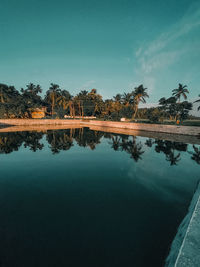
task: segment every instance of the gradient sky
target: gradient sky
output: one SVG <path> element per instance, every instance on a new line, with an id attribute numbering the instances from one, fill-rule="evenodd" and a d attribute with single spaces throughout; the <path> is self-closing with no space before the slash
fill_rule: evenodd
<path id="1" fill-rule="evenodd" d="M 200 92 L 199 74 L 200 66 L 200 1 L 186 0 L 95 0 L 47 0 L 0 0 L 0 82 L 15 85 L 18 90 L 29 82 L 40 83 L 45 92 L 51 82 L 57 83 L 63 88 L 68 90 L 75 95 L 79 90 L 97 88 L 104 98 L 111 97 L 117 93 L 127 92 L 136 86 L 142 83 L 148 88 L 150 96 L 149 103 L 155 103 L 163 96 L 168 97 L 179 82 L 187 85 L 191 91 L 190 99 L 196 98 Z"/>

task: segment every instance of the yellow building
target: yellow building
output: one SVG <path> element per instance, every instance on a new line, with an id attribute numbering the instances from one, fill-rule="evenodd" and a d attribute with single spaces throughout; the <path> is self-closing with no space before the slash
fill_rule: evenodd
<path id="1" fill-rule="evenodd" d="M 33 119 L 40 119 L 45 117 L 46 113 L 46 107 L 41 107 L 43 108 L 37 108 L 31 112 L 31 115 Z"/>

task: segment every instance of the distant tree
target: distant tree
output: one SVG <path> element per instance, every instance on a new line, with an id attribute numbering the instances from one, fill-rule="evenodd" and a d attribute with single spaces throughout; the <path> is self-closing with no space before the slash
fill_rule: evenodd
<path id="1" fill-rule="evenodd" d="M 189 114 L 189 113 L 192 109 L 192 105 L 193 107 L 192 103 L 188 102 L 189 101 L 185 101 L 183 102 L 179 104 L 178 103 L 177 110 L 177 115 L 179 120 L 182 121 L 188 118 Z"/>
<path id="2" fill-rule="evenodd" d="M 163 115 L 164 116 L 168 117 L 172 120 L 173 119 L 176 121 L 178 119 L 182 121 L 183 120 L 187 119 L 189 115 L 189 111 L 192 110 L 192 103 L 191 103 L 187 101 L 179 102 L 177 104 L 177 98 L 174 96 L 167 98 L 162 98 L 159 100 L 160 110 L 164 112 Z"/>
<path id="3" fill-rule="evenodd" d="M 48 91 L 46 93 L 45 98 L 45 102 L 48 104 L 46 105 L 50 105 L 51 110 L 51 114 L 53 117 L 55 109 L 55 108 L 57 104 L 57 101 L 61 95 L 61 90 L 59 86 L 59 85 L 52 83 L 51 84 Z"/>
<path id="4" fill-rule="evenodd" d="M 0 103 L 4 104 L 8 104 L 11 103 L 16 102 L 18 101 L 20 97 L 20 93 L 16 90 L 14 86 L 9 86 L 5 84 L 0 84 Z"/>
<path id="5" fill-rule="evenodd" d="M 160 108 L 156 108 L 152 107 L 153 108 L 148 108 L 146 114 L 147 112 L 147 117 L 149 120 L 149 121 L 154 123 L 158 122 L 162 114 L 160 110 L 158 109 Z"/>
<path id="6" fill-rule="evenodd" d="M 146 103 L 146 99 L 144 99 L 149 97 L 149 96 L 147 92 L 146 93 L 147 88 L 144 88 L 142 84 L 137 87 L 135 89 L 133 93 L 135 106 L 135 111 L 133 116 L 134 120 L 137 114 L 138 108 L 140 102 L 145 103 Z"/>
<path id="7" fill-rule="evenodd" d="M 114 101 L 117 102 L 121 103 L 122 99 L 122 95 L 120 94 L 115 94 L 117 95 L 113 96 Z"/>
<path id="8" fill-rule="evenodd" d="M 187 88 L 187 85 L 182 85 L 180 82 L 178 88 L 172 90 L 173 94 L 172 95 L 176 97 L 179 103 L 180 103 L 180 99 L 182 95 L 185 100 L 187 99 L 187 95 L 185 94 L 189 94 L 189 92 Z"/>
<path id="9" fill-rule="evenodd" d="M 122 96 L 122 104 L 126 106 L 133 105 L 134 103 L 134 97 L 132 93 L 124 93 Z"/>
<path id="10" fill-rule="evenodd" d="M 83 113 L 85 116 L 100 115 L 104 108 L 104 104 L 101 95 L 97 93 L 97 89 L 93 89 L 89 92 L 84 90 L 85 91 L 82 91 L 73 98 L 75 99 L 73 99 L 76 111 L 77 114 L 81 115 Z"/>
<path id="11" fill-rule="evenodd" d="M 20 118 L 24 117 L 26 112 L 26 108 L 25 101 L 21 95 L 15 88 L 14 86 L 9 86 L 4 84 L 0 84 L 0 118 Z"/>
<path id="12" fill-rule="evenodd" d="M 200 98 L 199 99 L 194 102 L 195 103 L 200 102 Z M 197 110 L 199 111 L 200 110 L 200 106 L 198 106 Z M 200 95 L 199 93 L 199 98 L 200 96 Z"/>
<path id="13" fill-rule="evenodd" d="M 56 100 L 56 104 L 58 104 L 58 108 L 57 113 L 61 114 L 63 114 L 58 116 L 60 117 L 64 117 L 64 116 L 69 108 L 72 98 L 72 95 L 66 90 L 61 90 L 59 95 L 58 95 Z"/>
<path id="14" fill-rule="evenodd" d="M 29 83 L 26 87 L 26 89 L 21 88 L 22 104 L 24 107 L 29 117 L 31 117 L 31 111 L 36 108 L 39 108 L 44 105 L 43 101 L 40 95 L 38 94 L 42 93 L 42 89 L 41 89 L 40 85 L 34 85 L 33 83 Z"/>
<path id="15" fill-rule="evenodd" d="M 124 117 L 128 119 L 131 119 L 133 115 L 133 110 L 131 106 L 124 106 L 120 109 L 119 114 L 119 116 L 122 117 Z"/>

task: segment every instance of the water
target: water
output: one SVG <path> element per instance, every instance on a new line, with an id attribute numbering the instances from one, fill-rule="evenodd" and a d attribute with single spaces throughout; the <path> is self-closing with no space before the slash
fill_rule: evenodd
<path id="1" fill-rule="evenodd" d="M 35 132 L 0 133 L 0 166 L 1 170 L 0 187 L 0 266 L 9 267 L 84 266 L 88 267 L 145 266 L 163 266 L 178 227 L 186 214 L 199 180 L 199 169 L 200 159 L 199 146 L 173 142 L 93 131 L 86 129 L 50 131 L 44 134 Z"/>

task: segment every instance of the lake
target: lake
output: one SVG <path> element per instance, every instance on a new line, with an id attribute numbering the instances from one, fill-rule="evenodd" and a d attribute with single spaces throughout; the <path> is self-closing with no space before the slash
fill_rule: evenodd
<path id="1" fill-rule="evenodd" d="M 124 266 L 129 267 L 163 266 L 178 227 L 186 214 L 199 180 L 200 153 L 198 154 L 199 145 L 193 145 L 157 139 L 150 139 L 145 137 L 121 135 L 80 128 L 55 131 L 51 130 L 44 132 L 16 132 L 0 133 L 0 165 L 1 169 L 0 188 L 0 267 L 45 267 L 60 266 L 113 267 Z"/>

